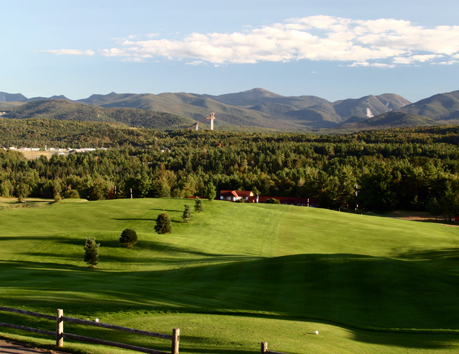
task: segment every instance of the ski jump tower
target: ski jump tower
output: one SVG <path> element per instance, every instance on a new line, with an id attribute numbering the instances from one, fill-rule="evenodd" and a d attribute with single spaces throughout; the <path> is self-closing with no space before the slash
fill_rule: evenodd
<path id="1" fill-rule="evenodd" d="M 199 130 L 199 124 L 207 120 L 210 120 L 210 124 L 211 128 L 209 129 L 214 130 L 214 126 L 215 114 L 214 112 L 211 112 L 211 114 L 201 121 L 199 122 L 194 123 L 189 129 L 193 128 L 194 126 L 196 131 Z"/>
<path id="2" fill-rule="evenodd" d="M 211 130 L 214 130 L 214 124 L 215 116 L 214 114 L 216 113 L 212 112 L 208 117 L 205 118 L 209 120 L 210 120 Z"/>

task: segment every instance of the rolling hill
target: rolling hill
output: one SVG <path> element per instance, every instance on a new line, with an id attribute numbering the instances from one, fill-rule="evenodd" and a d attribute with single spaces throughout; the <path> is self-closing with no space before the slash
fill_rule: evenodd
<path id="1" fill-rule="evenodd" d="M 238 106 L 262 112 L 279 119 L 290 121 L 310 129 L 325 128 L 332 128 L 343 122 L 351 116 L 368 117 L 368 113 L 372 116 L 388 112 L 404 106 L 411 103 L 399 95 L 391 94 L 385 94 L 378 96 L 369 96 L 358 99 L 350 99 L 334 102 L 330 102 L 324 99 L 314 96 L 299 96 L 287 97 L 276 94 L 260 88 L 256 88 L 248 91 L 232 94 L 228 94 L 217 96 L 204 95 L 207 97 L 220 102 Z"/>
<path id="2" fill-rule="evenodd" d="M 243 126 L 249 126 L 274 129 L 298 129 L 302 127 L 287 121 L 283 121 L 264 113 L 240 107 L 233 106 L 222 103 L 203 96 L 186 93 L 163 93 L 158 95 L 150 94 L 143 94 L 139 95 L 131 94 L 120 94 L 112 93 L 108 95 L 94 95 L 78 102 L 105 107 L 132 107 L 148 110 L 162 111 L 191 118 L 196 121 L 200 121 L 208 115 L 212 111 L 216 113 L 219 127 Z"/>
<path id="3" fill-rule="evenodd" d="M 373 118 L 365 119 L 354 116 L 343 123 L 339 129 L 350 131 L 355 131 L 369 129 L 381 129 L 395 127 L 403 127 L 430 126 L 442 124 L 459 124 L 459 90 L 453 92 L 435 95 L 429 98 L 421 100 L 390 112 L 379 115 Z"/>
<path id="4" fill-rule="evenodd" d="M 377 114 L 389 111 L 409 102 L 399 96 L 391 94 L 387 94 L 379 96 L 370 96 L 357 100 L 346 100 L 333 103 L 319 97 L 311 96 L 285 97 L 260 88 L 256 88 L 245 92 L 216 96 L 185 93 L 139 94 L 122 94 L 112 93 L 105 95 L 93 95 L 75 102 L 97 107 L 110 108 L 128 108 L 159 112 L 166 112 L 200 121 L 211 112 L 215 112 L 219 129 L 237 129 L 237 127 L 249 127 L 274 130 L 293 131 L 303 131 L 336 127 L 352 115 L 366 116 L 368 109 Z M 32 105 L 28 109 L 29 117 L 42 114 L 43 112 L 31 112 L 30 108 L 37 107 Z M 95 108 L 89 115 L 100 118 Z M 37 102 L 38 98 L 33 98 L 28 101 Z M 56 114 L 55 118 L 62 115 Z M 128 120 L 123 122 L 129 124 Z M 72 119 L 71 115 L 66 114 Z"/>
<path id="5" fill-rule="evenodd" d="M 430 126 L 440 125 L 441 123 L 431 118 L 424 116 L 397 111 L 394 111 L 379 115 L 373 118 L 363 119 L 359 117 L 351 117 L 337 129 L 343 131 L 356 131 L 374 129 L 383 129 L 407 127 Z"/>
<path id="6" fill-rule="evenodd" d="M 73 106 L 74 114 L 70 113 L 70 104 L 65 114 L 50 111 L 51 107 L 44 108 L 48 116 L 59 119 L 74 119 L 85 110 L 86 119 L 110 121 L 119 121 L 134 126 L 156 127 L 157 125 L 149 122 L 154 118 L 141 111 L 166 112 L 172 115 L 189 118 L 181 124 L 175 117 L 169 128 L 184 127 L 202 119 L 211 112 L 215 112 L 217 129 L 236 130 L 247 129 L 275 131 L 309 131 L 333 129 L 378 129 L 392 127 L 438 124 L 459 124 L 459 91 L 441 94 L 413 103 L 396 94 L 371 95 L 355 99 L 348 99 L 331 102 L 316 96 L 283 96 L 258 87 L 244 92 L 216 95 L 184 93 L 140 94 L 124 94 L 112 93 L 105 95 L 95 95 L 73 102 L 87 105 L 84 109 L 79 106 Z M 11 112 L 10 118 L 40 116 L 46 113 L 42 109 L 46 104 L 30 105 L 23 110 L 16 107 L 26 103 L 46 101 L 39 97 L 28 99 L 20 94 L 9 94 L 2 92 L 0 96 L 0 108 Z M 97 107 L 108 109 L 120 109 L 116 114 L 111 111 L 99 111 Z M 53 96 L 50 100 L 68 100 L 63 96 Z M 128 111 L 128 109 L 137 109 L 137 111 Z"/>
<path id="7" fill-rule="evenodd" d="M 412 104 L 410 104 L 400 109 L 401 112 L 404 112 L 419 115 L 423 115 L 439 121 L 440 120 L 445 121 L 459 118 L 459 91 L 452 91 L 454 92 L 440 94 L 424 99 Z"/>
<path id="8" fill-rule="evenodd" d="M 284 205 L 242 204 L 219 201 L 205 201 L 205 213 L 195 213 L 190 223 L 182 223 L 183 199 L 142 199 L 91 202 L 43 204 L 34 208 L 14 208 L 0 212 L 0 276 L 2 305 L 38 312 L 55 313 L 55 308 L 62 308 L 67 316 L 86 319 L 100 318 L 101 322 L 165 333 L 176 327 L 182 328 L 180 353 L 223 353 L 246 354 L 255 352 L 264 339 L 286 353 L 329 353 L 345 347 L 344 353 L 453 353 L 458 351 L 459 317 L 457 295 L 459 283 L 457 262 L 459 229 L 442 225 Z M 117 333 L 74 327 L 65 329 L 77 334 L 98 336 L 108 340 L 122 340 L 132 344 L 148 346 L 155 342 Z M 101 243 L 100 262 L 94 270 L 83 262 L 83 243 L 89 235 Z M 154 230 L 156 216 L 166 210 L 172 220 L 173 232 L 167 235 L 158 235 Z M 132 249 L 122 248 L 117 239 L 125 228 L 136 229 L 140 242 Z M 86 353 L 115 353 L 109 349 L 69 342 L 70 348 Z M 49 322 L 23 319 L 21 324 L 48 329 Z M 20 321 L 16 316 L 2 315 L 2 321 Z M 18 335 L 17 331 L 2 329 L 3 335 Z M 168 350 L 167 342 L 154 348 Z M 320 336 L 311 336 L 315 329 L 320 331 Z"/>
<path id="9" fill-rule="evenodd" d="M 131 108 L 106 108 L 85 104 L 72 102 L 64 99 L 51 99 L 47 100 L 40 100 L 27 103 L 11 109 L 1 117 L 12 119 L 24 119 L 31 118 L 44 119 L 42 118 L 72 121 L 84 121 L 105 122 L 122 123 L 134 127 L 141 127 L 161 129 L 174 129 L 186 128 L 195 122 L 192 119 L 175 115 L 170 113 L 150 111 L 146 110 Z"/>

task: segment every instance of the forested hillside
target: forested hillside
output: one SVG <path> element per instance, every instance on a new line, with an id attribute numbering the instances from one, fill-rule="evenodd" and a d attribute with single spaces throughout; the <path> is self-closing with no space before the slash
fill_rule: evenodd
<path id="1" fill-rule="evenodd" d="M 178 129 L 187 127 L 193 124 L 194 120 L 169 113 L 144 110 L 132 108 L 104 108 L 80 103 L 76 103 L 63 99 L 51 99 L 45 100 L 33 101 L 11 109 L 3 117 L 13 119 L 40 118 L 74 121 L 82 121 L 105 122 L 122 123 L 134 127 L 143 127 L 161 129 Z"/>
<path id="2" fill-rule="evenodd" d="M 149 145 L 150 139 L 154 139 L 152 130 L 141 128 L 132 128 L 120 123 L 90 122 L 57 120 L 51 119 L 25 119 L 21 120 L 9 119 L 0 119 L 0 145 L 7 148 L 12 147 L 31 147 L 44 149 L 46 145 L 47 147 L 73 148 L 104 147 L 106 148 L 128 146 L 140 146 L 145 147 Z"/>
<path id="3" fill-rule="evenodd" d="M 110 137 L 110 144 L 125 148 L 82 154 L 72 154 L 67 157 L 54 155 L 49 161 L 44 157 L 29 162 L 18 152 L 0 150 L 0 195 L 7 196 L 25 194 L 40 197 L 58 197 L 71 190 L 76 190 L 83 198 L 98 199 L 114 197 L 115 186 L 118 197 L 126 196 L 131 187 L 135 197 L 183 197 L 206 194 L 209 185 L 213 184 L 217 190 L 224 189 L 252 190 L 263 195 L 317 198 L 320 208 L 363 208 L 374 211 L 386 211 L 395 209 L 428 210 L 435 214 L 452 216 L 459 212 L 459 127 L 410 128 L 365 132 L 336 136 L 293 134 L 236 133 L 186 130 L 166 132 L 147 130 L 130 130 L 106 125 L 100 126 L 86 126 L 101 133 L 99 139 Z M 24 121 L 30 134 L 38 141 L 46 142 L 49 128 L 36 130 L 34 121 Z M 66 136 L 68 144 L 82 135 Z M 9 131 L 9 142 L 19 129 Z M 37 120 L 38 125 L 46 122 Z"/>

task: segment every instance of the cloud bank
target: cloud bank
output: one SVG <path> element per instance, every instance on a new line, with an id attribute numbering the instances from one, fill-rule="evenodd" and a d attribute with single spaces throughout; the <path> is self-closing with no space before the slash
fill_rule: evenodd
<path id="1" fill-rule="evenodd" d="M 88 55 L 90 56 L 95 54 L 95 52 L 91 50 L 86 50 L 66 49 L 60 49 L 58 50 L 44 50 L 43 52 L 59 55 Z"/>
<path id="2" fill-rule="evenodd" d="M 162 39 L 156 34 L 142 40 L 133 36 L 117 43 L 116 47 L 99 50 L 100 54 L 109 57 L 119 57 L 126 61 L 145 61 L 152 58 L 165 58 L 169 60 L 184 60 L 191 65 L 205 64 L 222 65 L 236 63 L 284 62 L 304 60 L 315 61 L 338 61 L 343 65 L 358 66 L 393 67 L 403 65 L 437 64 L 448 65 L 459 63 L 459 26 L 440 26 L 428 28 L 413 24 L 409 21 L 390 19 L 368 20 L 358 20 L 327 16 L 314 16 L 293 19 L 271 25 L 232 33 L 193 33 L 180 40 Z"/>

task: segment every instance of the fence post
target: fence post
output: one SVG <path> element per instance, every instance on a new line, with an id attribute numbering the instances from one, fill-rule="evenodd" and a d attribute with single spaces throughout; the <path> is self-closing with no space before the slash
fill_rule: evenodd
<path id="1" fill-rule="evenodd" d="M 268 343 L 266 342 L 261 342 L 261 353 L 264 354 L 262 353 L 267 353 L 268 349 Z"/>
<path id="2" fill-rule="evenodd" d="M 63 347 L 63 345 L 64 337 L 63 339 L 64 329 L 63 315 L 63 311 L 62 309 L 58 309 L 57 311 L 56 324 L 56 343 L 57 347 Z"/>
<path id="3" fill-rule="evenodd" d="M 174 328 L 173 331 L 172 351 L 172 354 L 179 354 L 179 350 L 180 334 L 180 329 L 178 328 Z"/>

